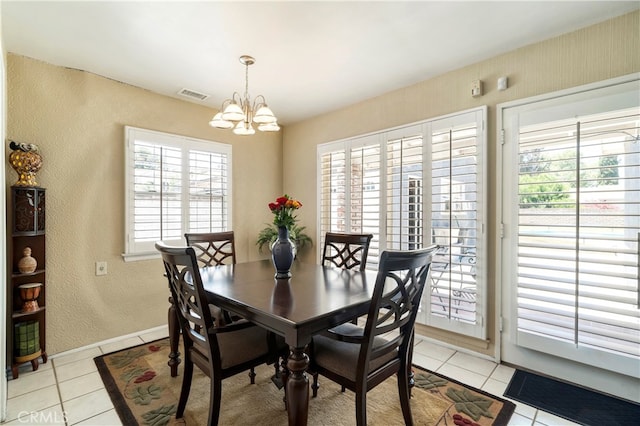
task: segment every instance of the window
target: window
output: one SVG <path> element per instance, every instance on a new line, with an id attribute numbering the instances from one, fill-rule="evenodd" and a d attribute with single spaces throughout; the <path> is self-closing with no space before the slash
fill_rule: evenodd
<path id="1" fill-rule="evenodd" d="M 328 232 L 373 233 L 367 265 L 368 269 L 376 269 L 379 255 L 384 250 L 411 250 L 439 244 L 439 255 L 434 260 L 429 291 L 425 291 L 418 322 L 480 338 L 486 337 L 485 317 L 484 238 L 485 157 L 486 131 L 484 127 L 486 107 L 382 132 L 318 146 L 320 226 L 318 239 L 323 247 L 323 236 Z"/>
<path id="2" fill-rule="evenodd" d="M 514 289 L 508 296 L 515 326 L 507 340 L 514 347 L 531 349 L 636 377 L 640 363 L 640 314 L 638 310 L 640 215 L 640 88 L 637 81 L 629 83 L 614 84 L 529 103 L 504 111 L 505 122 L 504 169 L 511 184 L 505 191 L 502 210 L 505 218 L 505 250 L 513 254 L 513 262 L 505 262 L 503 273 L 504 285 Z M 518 351 L 508 347 L 507 356 Z"/>
<path id="3" fill-rule="evenodd" d="M 231 229 L 231 145 L 222 144 L 126 126 L 125 131 L 126 157 L 126 211 L 125 260 L 145 258 L 156 255 L 154 245 L 159 239 L 168 243 L 182 244 L 184 232 L 216 232 Z"/>

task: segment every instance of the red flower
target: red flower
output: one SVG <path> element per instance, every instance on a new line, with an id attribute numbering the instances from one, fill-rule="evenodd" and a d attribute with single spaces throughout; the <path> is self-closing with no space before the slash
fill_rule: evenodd
<path id="1" fill-rule="evenodd" d="M 269 209 L 275 215 L 273 223 L 279 227 L 283 226 L 289 229 L 295 224 L 296 219 L 293 213 L 293 211 L 302 207 L 302 203 L 299 201 L 292 198 L 285 194 L 284 196 L 279 197 L 273 202 L 268 204 Z"/>

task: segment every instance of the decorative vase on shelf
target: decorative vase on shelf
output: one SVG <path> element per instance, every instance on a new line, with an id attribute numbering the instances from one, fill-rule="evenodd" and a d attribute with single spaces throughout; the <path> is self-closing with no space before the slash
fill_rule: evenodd
<path id="1" fill-rule="evenodd" d="M 283 279 L 290 278 L 291 274 L 290 270 L 295 258 L 296 250 L 295 244 L 293 242 L 290 238 L 288 229 L 284 226 L 278 226 L 278 237 L 273 244 L 271 248 L 273 263 L 276 270 L 275 279 Z"/>
<path id="2" fill-rule="evenodd" d="M 30 255 L 32 251 L 30 247 L 25 247 L 23 251 L 23 256 L 18 262 L 18 270 L 22 273 L 31 273 L 35 271 L 37 266 L 37 260 Z"/>
<path id="3" fill-rule="evenodd" d="M 18 180 L 14 185 L 16 186 L 37 187 L 36 174 L 42 167 L 42 158 L 38 151 L 37 145 L 33 144 L 16 143 L 12 141 L 10 145 L 12 151 L 9 157 L 10 164 L 18 174 Z"/>
<path id="4" fill-rule="evenodd" d="M 26 283 L 18 286 L 20 291 L 20 297 L 23 303 L 22 312 L 33 312 L 39 310 L 38 300 L 37 300 L 40 294 L 42 285 L 41 283 Z"/>

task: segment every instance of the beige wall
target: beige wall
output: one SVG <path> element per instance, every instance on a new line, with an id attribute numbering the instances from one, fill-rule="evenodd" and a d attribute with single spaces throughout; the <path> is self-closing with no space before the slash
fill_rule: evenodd
<path id="1" fill-rule="evenodd" d="M 607 79 L 640 71 L 640 12 L 636 12 L 572 33 L 520 49 L 372 99 L 352 106 L 287 127 L 284 132 L 284 190 L 306 201 L 299 216 L 315 241 L 317 231 L 316 164 L 316 145 L 393 127 L 483 105 L 489 106 L 489 219 L 497 215 L 496 195 L 501 183 L 496 181 L 496 104 Z M 460 336 L 445 335 L 437 330 L 421 329 L 425 333 L 493 356 L 495 337 L 495 283 L 496 265 L 489 262 L 489 342 L 482 342 Z M 497 243 L 495 222 L 491 219 L 488 224 L 488 252 L 495 258 Z M 484 83 L 484 96 L 477 98 L 470 97 L 470 81 L 480 78 Z M 505 91 L 497 91 L 497 78 L 501 76 L 509 76 L 509 88 Z M 425 49 L 429 49 L 429 42 L 425 42 Z"/>
<path id="2" fill-rule="evenodd" d="M 163 96 L 89 73 L 55 66 L 16 55 L 7 55 L 7 138 L 15 141 L 39 144 L 44 164 L 38 175 L 38 184 L 47 188 L 47 351 L 50 355 L 117 336 L 166 324 L 168 290 L 160 260 L 124 262 L 121 257 L 124 247 L 124 126 L 127 125 L 233 144 L 233 228 L 236 233 L 238 259 L 243 262 L 260 256 L 254 243 L 257 232 L 272 218 L 266 204 L 282 192 L 282 164 L 281 133 L 263 133 L 247 138 L 236 136 L 229 131 L 213 129 L 207 124 L 216 110 Z M 96 260 L 108 261 L 108 276 L 95 276 Z M 7 186 L 16 182 L 17 174 L 5 162 Z"/>

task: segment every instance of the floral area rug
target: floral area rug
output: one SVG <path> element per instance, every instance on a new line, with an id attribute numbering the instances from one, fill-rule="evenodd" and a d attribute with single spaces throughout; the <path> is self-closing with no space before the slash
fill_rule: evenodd
<path id="1" fill-rule="evenodd" d="M 210 380 L 195 366 L 191 391 L 183 419 L 176 420 L 175 416 L 182 379 L 182 363 L 177 377 L 171 377 L 167 364 L 169 349 L 168 338 L 94 358 L 95 362 L 122 423 L 126 425 L 205 425 L 207 421 Z M 506 426 L 515 408 L 513 403 L 415 366 L 415 386 L 412 392 L 411 405 L 415 425 L 438 426 Z M 272 383 L 274 367 L 265 365 L 257 368 L 256 384 L 251 385 L 247 374 L 241 373 L 223 381 L 220 425 L 251 425 L 274 426 L 288 424 L 283 401 L 284 392 Z M 320 375 L 320 386 L 317 398 L 310 398 L 308 425 L 355 425 L 355 408 L 354 395 L 351 391 L 341 392 L 339 386 Z M 367 409 L 368 423 L 374 425 L 404 425 L 395 378 L 390 378 L 367 393 Z"/>

